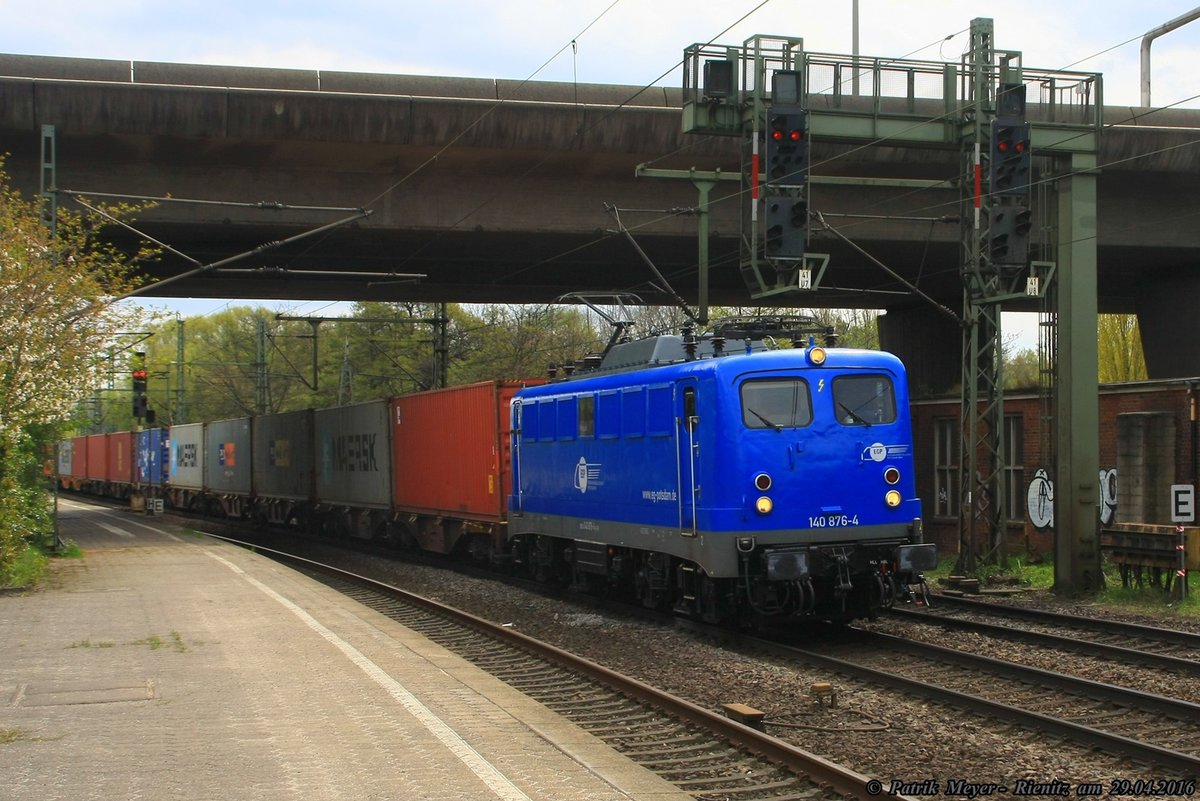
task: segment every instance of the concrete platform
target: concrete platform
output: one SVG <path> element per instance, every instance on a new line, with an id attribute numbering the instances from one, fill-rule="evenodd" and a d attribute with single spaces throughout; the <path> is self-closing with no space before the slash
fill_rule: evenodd
<path id="1" fill-rule="evenodd" d="M 0 799 L 140 799 L 389 800 L 497 798 L 514 801 L 683 801 L 692 797 L 626 759 L 581 729 L 414 632 L 283 566 L 244 550 L 197 536 L 160 519 L 98 509 L 67 500 L 60 505 L 60 531 L 85 549 L 83 560 L 55 560 L 53 574 L 35 591 L 0 596 Z"/>

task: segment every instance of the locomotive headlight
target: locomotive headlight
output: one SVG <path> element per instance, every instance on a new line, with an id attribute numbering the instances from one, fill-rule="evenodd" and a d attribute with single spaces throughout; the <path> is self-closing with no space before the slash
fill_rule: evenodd
<path id="1" fill-rule="evenodd" d="M 761 492 L 767 492 L 771 487 L 773 482 L 769 474 L 763 473 L 759 473 L 754 478 L 754 486 Z"/>
<path id="2" fill-rule="evenodd" d="M 896 508 L 901 504 L 902 498 L 901 494 L 896 490 L 889 490 L 885 496 L 885 502 L 889 508 Z"/>
<path id="3" fill-rule="evenodd" d="M 888 485 L 896 485 L 900 479 L 900 473 L 898 469 L 894 467 L 888 467 L 884 473 L 884 479 Z"/>
<path id="4" fill-rule="evenodd" d="M 808 361 L 815 365 L 821 365 L 825 362 L 827 354 L 824 348 L 817 346 L 809 348 L 807 352 Z"/>
<path id="5" fill-rule="evenodd" d="M 768 496 L 762 496 L 757 499 L 755 506 L 758 512 L 765 515 L 771 512 L 773 508 L 773 502 Z"/>

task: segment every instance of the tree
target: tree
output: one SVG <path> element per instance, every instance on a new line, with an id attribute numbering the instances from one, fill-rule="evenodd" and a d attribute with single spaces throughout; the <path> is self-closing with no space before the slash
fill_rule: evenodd
<path id="1" fill-rule="evenodd" d="M 1100 383 L 1142 380 L 1147 379 L 1147 372 L 1137 319 L 1135 315 L 1123 315 L 1101 314 L 1098 320 L 1098 374 Z"/>
<path id="2" fill-rule="evenodd" d="M 126 255 L 100 239 L 102 218 L 58 209 L 53 233 L 42 221 L 42 204 L 25 200 L 11 187 L 0 158 L 0 506 L 28 500 L 28 457 L 32 441 L 43 439 L 53 442 L 52 424 L 66 419 L 104 375 L 106 347 L 120 343 L 118 333 L 138 327 L 140 309 L 115 306 L 115 299 L 132 288 L 135 265 L 157 254 L 148 248 Z M 28 532 L 7 523 L 7 516 L 0 520 L 0 568 L 14 558 Z M 129 220 L 138 207 L 119 205 L 102 207 L 105 216 Z"/>
<path id="3" fill-rule="evenodd" d="M 451 384 L 493 379 L 516 379 L 546 376 L 549 365 L 574 363 L 589 353 L 601 351 L 610 333 L 606 330 L 600 331 L 581 308 L 558 305 L 514 306 L 486 306 L 477 316 L 478 324 L 455 337 L 455 354 L 460 356 L 451 363 Z"/>
<path id="4" fill-rule="evenodd" d="M 38 205 L 24 200 L 10 187 L 0 161 L 0 411 L 0 444 L 14 441 L 30 425 L 65 418 L 100 379 L 105 368 L 104 352 L 107 345 L 117 341 L 119 332 L 136 328 L 141 315 L 137 307 L 116 307 L 114 298 L 131 289 L 133 264 L 151 255 L 147 250 L 129 257 L 99 239 L 91 219 L 59 208 L 56 235 L 42 224 Z M 129 217 L 132 207 L 111 207 L 108 212 Z"/>
<path id="5" fill-rule="evenodd" d="M 1038 351 L 1031 349 L 1023 349 L 1010 355 L 1007 350 L 1003 352 L 1004 364 L 1003 380 L 1005 389 L 1035 389 L 1039 387 L 1039 379 L 1041 368 Z"/>

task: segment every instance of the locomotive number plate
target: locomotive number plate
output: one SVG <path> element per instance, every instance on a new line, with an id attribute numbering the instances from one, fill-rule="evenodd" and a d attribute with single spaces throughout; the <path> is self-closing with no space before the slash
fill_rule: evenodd
<path id="1" fill-rule="evenodd" d="M 857 526 L 859 523 L 858 515 L 836 514 L 824 514 L 826 515 L 809 516 L 809 527 L 814 528 L 832 528 L 853 526 Z"/>

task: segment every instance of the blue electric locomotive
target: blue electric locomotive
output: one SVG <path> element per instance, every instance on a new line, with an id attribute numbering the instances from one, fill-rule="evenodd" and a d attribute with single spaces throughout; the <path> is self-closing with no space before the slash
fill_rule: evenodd
<path id="1" fill-rule="evenodd" d="M 815 347 L 772 350 L 749 340 L 727 356 L 718 341 L 660 337 L 613 346 L 600 368 L 520 391 L 512 404 L 512 487 L 508 534 L 515 562 L 533 576 L 566 578 L 587 586 L 626 588 L 649 607 L 669 607 L 713 621 L 747 623 L 771 617 L 806 617 L 841 621 L 871 615 L 924 582 L 919 572 L 936 564 L 936 546 L 922 543 L 921 506 L 916 496 L 906 376 L 899 359 L 884 352 Z"/>

